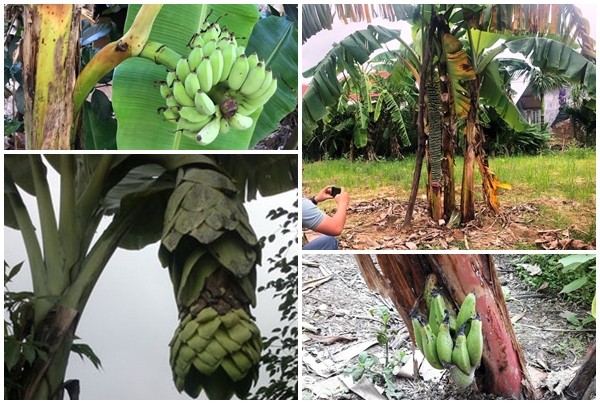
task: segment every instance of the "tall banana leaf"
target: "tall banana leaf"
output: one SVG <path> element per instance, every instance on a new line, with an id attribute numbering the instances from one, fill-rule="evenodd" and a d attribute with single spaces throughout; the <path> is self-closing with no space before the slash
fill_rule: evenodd
<path id="1" fill-rule="evenodd" d="M 395 125 L 390 128 L 386 128 L 386 132 L 390 132 L 393 131 L 399 138 L 401 146 L 410 146 L 411 143 L 409 139 L 399 106 L 394 98 L 387 90 L 383 90 L 379 95 L 375 109 L 374 118 L 376 122 L 379 118 L 381 109 L 384 104 L 391 118 L 391 122 Z"/>
<path id="2" fill-rule="evenodd" d="M 184 137 L 178 143 L 175 135 L 175 124 L 164 120 L 157 111 L 164 103 L 154 83 L 165 79 L 165 67 L 140 58 L 129 59 L 115 69 L 113 91 L 113 105 L 118 122 L 117 145 L 119 149 L 176 149 L 187 150 L 204 149 L 233 150 L 248 149 L 275 129 L 278 122 L 296 108 L 297 76 L 297 41 L 295 28 L 282 18 L 272 17 L 260 20 L 256 5 L 165 5 L 155 20 L 149 40 L 163 44 L 184 56 L 190 51 L 186 46 L 203 21 L 217 21 L 235 33 L 239 44 L 246 46 L 268 62 L 278 80 L 278 90 L 266 106 L 252 114 L 256 124 L 246 130 L 233 130 L 225 135 L 220 136 L 210 145 L 201 147 L 194 139 Z M 125 30 L 130 26 L 140 6 L 130 5 Z"/>
<path id="3" fill-rule="evenodd" d="M 316 122 L 328 114 L 327 108 L 336 104 L 341 94 L 342 89 L 337 76 L 339 72 L 346 71 L 350 76 L 359 80 L 361 74 L 355 66 L 355 62 L 361 65 L 367 61 L 372 53 L 388 42 L 399 37 L 398 32 L 379 26 L 369 25 L 366 30 L 357 31 L 347 37 L 338 44 L 334 45 L 322 61 L 304 73 L 304 77 L 313 77 L 308 89 L 303 98 L 302 105 L 303 111 L 302 120 L 303 140 L 308 141 L 312 136 L 312 132 L 316 126 Z"/>

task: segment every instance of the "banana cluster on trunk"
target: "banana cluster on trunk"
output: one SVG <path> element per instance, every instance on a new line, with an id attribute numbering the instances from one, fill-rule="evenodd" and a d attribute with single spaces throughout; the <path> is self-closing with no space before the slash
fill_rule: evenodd
<path id="1" fill-rule="evenodd" d="M 243 399 L 258 376 L 258 366 L 262 349 L 260 332 L 250 314 L 250 305 L 255 305 L 256 267 L 260 260 L 260 246 L 250 225 L 247 213 L 233 181 L 216 167 L 183 168 L 179 171 L 175 189 L 168 202 L 159 254 L 163 266 L 168 266 L 178 308 L 180 322 L 170 343 L 170 363 L 176 388 L 195 398 L 204 390 L 210 399 L 228 399 L 234 394 Z"/>

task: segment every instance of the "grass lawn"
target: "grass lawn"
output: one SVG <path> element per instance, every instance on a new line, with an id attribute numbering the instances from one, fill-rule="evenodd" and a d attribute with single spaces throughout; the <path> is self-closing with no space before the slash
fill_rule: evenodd
<path id="1" fill-rule="evenodd" d="M 490 168 L 502 181 L 512 185 L 512 190 L 500 190 L 499 199 L 502 207 L 507 209 L 520 204 L 534 204 L 539 211 L 531 224 L 547 228 L 564 229 L 574 224 L 581 233 L 577 236 L 588 241 L 595 240 L 596 172 L 596 152 L 592 149 L 571 149 L 561 153 L 551 153 L 537 156 L 493 157 L 489 159 Z M 392 197 L 401 200 L 408 200 L 415 162 L 415 158 L 412 156 L 400 161 L 351 162 L 347 160 L 332 160 L 303 164 L 303 194 L 308 196 L 329 185 L 333 185 L 345 188 L 351 195 L 352 201 L 376 200 L 383 197 Z M 458 157 L 455 168 L 455 176 L 457 183 L 457 201 L 460 200 L 460 181 L 462 177 L 463 159 Z M 481 192 L 481 178 L 476 167 L 476 201 L 482 201 Z M 426 172 L 424 168 L 418 197 L 424 198 L 424 180 Z M 515 246 L 515 248 L 527 248 L 527 246 Z"/>

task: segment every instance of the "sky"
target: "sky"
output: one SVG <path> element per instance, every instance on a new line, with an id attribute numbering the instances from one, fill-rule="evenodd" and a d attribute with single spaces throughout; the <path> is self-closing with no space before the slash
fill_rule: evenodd
<path id="1" fill-rule="evenodd" d="M 302 73 L 319 63 L 332 48 L 333 43 L 339 42 L 346 37 L 356 31 L 366 29 L 369 24 L 365 21 L 354 23 L 345 24 L 335 16 L 333 22 L 333 29 L 321 31 L 310 38 L 302 46 Z M 402 39 L 408 43 L 412 42 L 410 29 L 408 23 L 404 21 L 398 21 L 392 22 L 380 18 L 372 19 L 371 25 L 380 25 L 390 29 L 396 29 L 400 30 Z M 594 2 L 588 2 L 586 3 L 576 4 L 590 23 L 591 36 L 595 37 L 596 31 L 595 22 L 598 10 Z M 513 83 L 513 88 L 519 94 L 526 88 L 522 83 Z M 397 49 L 399 41 L 392 41 L 387 44 L 389 49 Z M 510 57 L 521 57 L 506 51 L 501 56 Z M 311 78 L 302 78 L 302 84 L 310 84 Z"/>
<path id="2" fill-rule="evenodd" d="M 177 310 L 167 269 L 160 265 L 157 254 L 159 244 L 155 243 L 139 251 L 117 250 L 106 267 L 95 288 L 78 326 L 77 335 L 82 339 L 78 342 L 89 344 L 102 362 L 102 368 L 98 370 L 87 360 L 83 361 L 76 355 L 72 354 L 65 379 L 80 379 L 81 399 L 188 399 L 187 395 L 178 393 L 174 387 L 169 361 L 169 342 L 177 325 Z M 258 199 L 246 204 L 252 224 L 258 237 L 271 235 L 279 229 L 279 223 L 265 219 L 268 210 L 282 206 L 290 211 L 298 193 L 294 190 L 276 196 Z M 264 335 L 280 324 L 277 306 L 273 304 L 272 294 L 259 293 L 257 307 L 252 310 Z M 4 238 L 5 260 L 12 266 L 27 259 L 20 233 L 5 227 Z M 9 285 L 11 290 L 31 290 L 29 269 L 25 264 L 17 279 Z M 274 255 L 291 238 L 277 237 L 276 242 L 263 250 L 263 263 L 267 264 L 267 258 Z M 268 267 L 260 267 L 258 271 L 258 285 L 264 285 L 272 275 L 267 274 Z M 59 190 L 59 176 L 50 169 L 49 180 L 53 190 Z M 25 194 L 28 205 L 35 204 L 34 199 Z M 37 222 L 36 211 L 29 208 L 31 217 Z"/>

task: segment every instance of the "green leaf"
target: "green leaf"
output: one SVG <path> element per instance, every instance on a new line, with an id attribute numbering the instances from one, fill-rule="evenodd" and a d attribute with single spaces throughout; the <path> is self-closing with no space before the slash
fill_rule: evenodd
<path id="1" fill-rule="evenodd" d="M 5 336 L 4 349 L 4 360 L 6 368 L 10 371 L 18 362 L 20 357 L 20 346 L 19 342 L 12 337 L 6 338 Z"/>
<path id="2" fill-rule="evenodd" d="M 116 149 L 116 144 L 117 122 L 111 117 L 110 119 L 102 121 L 97 118 L 97 114 L 93 110 L 92 105 L 86 100 L 83 107 L 83 114 L 84 138 L 86 149 L 91 150 L 112 150 Z M 94 94 L 99 93 L 99 91 L 94 91 Z"/>
<path id="3" fill-rule="evenodd" d="M 91 361 L 95 368 L 98 369 L 102 367 L 101 360 L 97 356 L 89 345 L 77 343 L 73 343 L 71 347 L 71 352 L 78 354 L 82 359 L 86 358 Z"/>
<path id="4" fill-rule="evenodd" d="M 596 254 L 573 254 L 562 258 L 557 261 L 566 268 L 574 264 L 581 264 L 594 261 L 596 258 Z"/>
<path id="5" fill-rule="evenodd" d="M 558 293 L 563 293 L 568 294 L 574 291 L 579 289 L 586 284 L 588 280 L 588 276 L 583 276 L 563 287 L 562 290 Z"/>
<path id="6" fill-rule="evenodd" d="M 21 269 L 24 263 L 24 261 L 22 261 L 14 266 L 9 272 L 8 275 L 5 275 L 4 283 L 6 284 L 11 281 L 12 278 L 18 274 L 18 273 Z M 5 267 L 9 266 L 8 265 L 5 260 Z"/>
<path id="7" fill-rule="evenodd" d="M 265 60 L 267 65 L 278 79 L 278 87 L 276 92 L 266 104 L 257 124 L 250 142 L 250 148 L 276 130 L 279 123 L 285 116 L 296 109 L 298 96 L 298 47 L 297 30 L 292 23 L 284 18 L 271 16 L 261 20 L 255 25 L 247 47 L 246 55 L 256 51 L 260 58 Z"/>
<path id="8" fill-rule="evenodd" d="M 304 73 L 304 77 L 309 77 L 312 72 L 313 78 L 302 100 L 302 122 L 303 142 L 307 142 L 313 136 L 312 132 L 316 127 L 316 122 L 324 118 L 328 113 L 327 107 L 335 105 L 341 96 L 342 89 L 337 77 L 337 72 L 345 70 L 353 80 L 360 81 L 361 75 L 354 62 L 364 63 L 375 50 L 382 48 L 384 44 L 399 37 L 399 32 L 379 26 L 368 25 L 367 30 L 359 30 L 347 37 L 338 44 L 334 44 L 333 49 L 319 62 L 317 66 Z M 360 142 L 362 134 L 354 133 Z"/>

